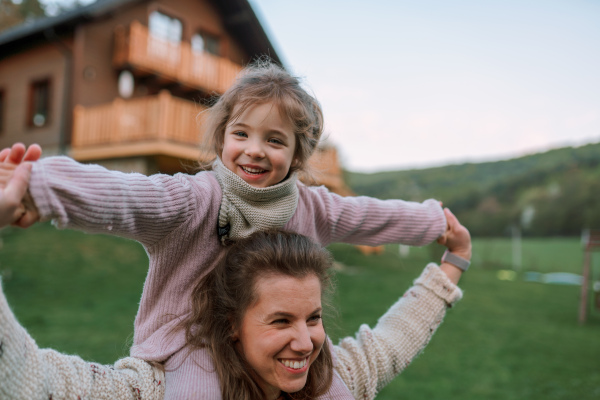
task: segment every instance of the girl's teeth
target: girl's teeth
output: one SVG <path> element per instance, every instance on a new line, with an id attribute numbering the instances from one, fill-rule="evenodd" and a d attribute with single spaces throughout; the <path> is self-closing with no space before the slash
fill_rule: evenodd
<path id="1" fill-rule="evenodd" d="M 256 173 L 261 173 L 265 170 L 250 168 L 246 167 L 242 167 L 246 172 L 251 173 L 258 174 Z"/>

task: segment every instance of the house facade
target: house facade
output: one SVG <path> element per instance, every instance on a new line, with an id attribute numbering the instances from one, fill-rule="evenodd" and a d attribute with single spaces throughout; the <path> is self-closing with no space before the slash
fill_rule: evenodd
<path id="1" fill-rule="evenodd" d="M 244 65 L 257 57 L 267 54 L 275 61 L 280 63 L 279 57 L 246 0 L 213 1 L 209 0 L 100 0 L 95 3 L 54 18 L 46 18 L 0 33 L 0 146 L 4 147 L 18 141 L 41 144 L 46 154 L 66 153 L 81 161 L 97 161 L 143 172 L 173 172 L 180 160 L 193 160 L 198 158 L 199 129 L 196 118 L 210 97 L 221 94 L 227 88 Z"/>

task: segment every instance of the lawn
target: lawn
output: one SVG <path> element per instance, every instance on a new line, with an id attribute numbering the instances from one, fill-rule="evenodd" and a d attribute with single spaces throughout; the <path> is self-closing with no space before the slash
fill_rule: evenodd
<path id="1" fill-rule="evenodd" d="M 448 312 L 446 319 L 423 354 L 379 395 L 378 399 L 600 399 L 600 312 L 592 309 L 588 323 L 581 327 L 577 323 L 580 288 L 576 286 L 541 284 L 524 280 L 524 271 L 581 273 L 582 253 L 578 239 L 527 239 L 522 242 L 522 267 L 514 276 L 502 274 L 501 270 L 512 269 L 511 241 L 506 239 L 475 240 L 473 266 L 460 283 L 465 293 L 464 299 Z M 58 231 L 45 223 L 27 231 L 12 229 L 1 230 L 0 266 L 5 290 L 16 315 L 41 346 L 78 354 L 87 359 L 108 364 L 127 354 L 133 331 L 133 322 L 147 268 L 147 257 L 140 245 L 130 241 L 104 236 L 86 235 L 71 231 Z M 400 258 L 397 246 L 389 245 L 381 256 L 364 256 L 351 246 L 335 245 L 330 247 L 340 265 L 336 274 L 337 290 L 333 302 L 339 313 L 326 324 L 334 341 L 357 330 L 361 323 L 375 324 L 379 316 L 407 289 L 428 261 L 437 259 L 441 253 L 438 247 L 413 248 L 408 258 Z M 595 277 L 600 278 L 600 253 L 594 263 Z"/>

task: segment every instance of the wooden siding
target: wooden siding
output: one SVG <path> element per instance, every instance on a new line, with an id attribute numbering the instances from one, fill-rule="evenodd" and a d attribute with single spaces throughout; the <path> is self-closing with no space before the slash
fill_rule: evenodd
<path id="1" fill-rule="evenodd" d="M 203 52 L 192 51 L 190 44 L 186 42 L 176 43 L 152 36 L 146 27 L 134 20 L 128 28 L 118 27 L 115 32 L 115 50 L 112 63 L 118 68 L 124 68 L 128 66 L 136 70 L 157 75 L 209 93 L 213 92 L 222 93 L 232 84 L 242 67 L 228 59 Z"/>
<path id="2" fill-rule="evenodd" d="M 76 106 L 74 110 L 74 119 L 72 141 L 72 156 L 81 161 L 95 159 L 142 155 L 164 154 L 187 159 L 197 159 L 199 155 L 198 147 L 201 139 L 199 128 L 204 107 L 189 101 L 171 96 L 168 91 L 163 91 L 158 95 L 125 100 L 119 98 L 108 104 L 90 107 Z"/>

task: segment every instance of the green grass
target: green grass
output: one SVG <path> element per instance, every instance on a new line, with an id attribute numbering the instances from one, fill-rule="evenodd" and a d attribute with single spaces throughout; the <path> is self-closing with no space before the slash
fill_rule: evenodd
<path id="1" fill-rule="evenodd" d="M 580 288 L 575 286 L 549 285 L 523 281 L 524 271 L 581 273 L 583 256 L 578 239 L 525 239 L 522 245 L 523 265 L 513 281 L 498 280 L 498 270 L 512 268 L 511 241 L 503 239 L 474 240 L 474 264 L 459 284 L 465 293 L 464 299 L 448 312 L 446 319 L 423 354 L 379 395 L 378 399 L 600 399 L 600 312 L 592 309 L 588 323 L 581 327 L 577 323 Z M 133 322 L 147 269 L 147 256 L 138 243 L 110 237 L 87 235 L 71 231 L 58 231 L 45 223 L 26 231 L 14 229 L 1 230 L 0 271 L 3 275 L 4 289 L 15 313 L 41 347 L 50 347 L 102 363 L 110 363 L 127 354 L 133 331 Z M 339 337 L 353 334 L 361 323 L 375 324 L 379 316 L 407 289 L 428 261 L 437 260 L 442 250 L 438 247 L 413 248 L 407 259 L 399 258 L 397 246 L 389 245 L 382 256 L 363 256 L 353 246 L 334 245 L 329 248 L 343 268 L 336 274 L 337 288 L 333 301 L 339 315 L 326 324 L 335 343 Z M 596 254 L 594 265 L 596 279 L 600 279 L 600 254 Z"/>

